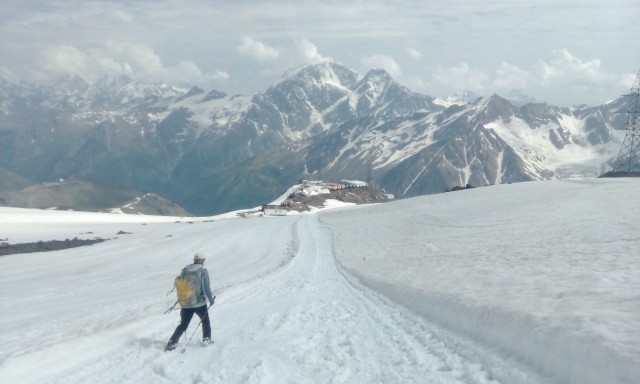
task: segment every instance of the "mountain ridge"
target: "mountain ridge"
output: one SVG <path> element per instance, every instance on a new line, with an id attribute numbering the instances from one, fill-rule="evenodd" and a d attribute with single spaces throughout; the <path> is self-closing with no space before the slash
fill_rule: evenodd
<path id="1" fill-rule="evenodd" d="M 262 92 L 249 96 L 227 95 L 219 90 L 183 89 L 164 84 L 140 84 L 129 78 L 105 79 L 89 85 L 76 78 L 68 79 L 67 86 L 46 87 L 0 81 L 0 141 L 5 148 L 0 155 L 0 166 L 17 175 L 38 182 L 77 177 L 158 193 L 181 205 L 194 214 L 204 215 L 261 205 L 303 177 L 336 179 L 365 179 L 399 197 L 442 192 L 463 184 L 480 185 L 579 176 L 596 176 L 604 172 L 617 152 L 626 122 L 617 112 L 625 106 L 624 98 L 593 107 L 560 108 L 541 103 L 527 103 L 519 107 L 500 96 L 480 97 L 469 103 L 444 103 L 430 96 L 413 92 L 379 68 L 361 75 L 334 62 L 323 62 L 294 68 Z"/>
<path id="2" fill-rule="evenodd" d="M 113 185 L 106 185 L 86 180 L 71 179 L 45 183 L 29 185 L 23 188 L 6 191 L 0 191 L 0 206 L 7 206 L 25 208 L 86 211 L 169 216 L 193 216 L 190 212 L 170 201 L 153 193 L 129 190 Z"/>

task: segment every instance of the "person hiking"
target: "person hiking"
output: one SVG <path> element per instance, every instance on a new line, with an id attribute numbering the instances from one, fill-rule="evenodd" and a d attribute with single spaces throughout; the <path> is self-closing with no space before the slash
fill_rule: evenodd
<path id="1" fill-rule="evenodd" d="M 215 296 L 211 295 L 210 282 L 208 271 L 204 268 L 205 256 L 203 253 L 199 252 L 194 255 L 193 263 L 183 268 L 180 276 L 187 276 L 192 282 L 193 298 L 187 303 L 180 303 L 181 307 L 180 316 L 181 320 L 166 346 L 165 351 L 170 351 L 176 348 L 181 335 L 185 332 L 192 318 L 194 313 L 201 319 L 203 336 L 202 343 L 203 347 L 214 342 L 211 338 L 211 327 L 208 313 L 207 300 L 212 306 L 215 301 Z"/>

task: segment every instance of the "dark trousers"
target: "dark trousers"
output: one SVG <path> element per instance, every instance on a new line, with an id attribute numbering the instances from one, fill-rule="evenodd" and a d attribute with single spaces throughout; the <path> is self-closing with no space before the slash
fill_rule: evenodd
<path id="1" fill-rule="evenodd" d="M 211 331 L 210 322 L 207 310 L 207 306 L 205 305 L 197 308 L 182 308 L 180 312 L 181 320 L 180 324 L 178 325 L 170 339 L 170 343 L 177 343 L 182 335 L 186 330 L 195 312 L 202 321 L 202 326 L 203 338 L 211 338 Z"/>

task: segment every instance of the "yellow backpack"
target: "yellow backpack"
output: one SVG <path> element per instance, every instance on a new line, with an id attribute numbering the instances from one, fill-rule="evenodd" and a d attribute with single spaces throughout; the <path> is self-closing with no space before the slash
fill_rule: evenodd
<path id="1" fill-rule="evenodd" d="M 178 276 L 175 280 L 175 284 L 177 297 L 177 301 L 181 307 L 185 307 L 195 303 L 195 296 L 194 291 L 189 280 L 186 276 Z"/>
<path id="2" fill-rule="evenodd" d="M 168 294 L 175 290 L 176 292 L 177 300 L 172 307 L 167 310 L 165 314 L 170 313 L 178 304 L 183 308 L 192 308 L 196 306 L 199 295 L 201 300 L 206 300 L 203 295 L 201 280 L 201 270 L 191 271 L 185 268 L 182 271 L 180 275 L 175 278 L 174 283 L 174 289 L 168 293 Z"/>
<path id="3" fill-rule="evenodd" d="M 193 307 L 198 301 L 198 296 L 201 295 L 201 277 L 200 270 L 196 271 L 190 271 L 186 269 L 183 269 L 182 273 L 176 278 L 174 283 L 176 290 L 178 304 L 182 307 Z"/>

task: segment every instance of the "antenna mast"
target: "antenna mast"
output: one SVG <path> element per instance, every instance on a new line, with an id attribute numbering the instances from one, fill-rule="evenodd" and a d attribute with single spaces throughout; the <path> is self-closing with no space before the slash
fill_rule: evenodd
<path id="1" fill-rule="evenodd" d="M 630 93 L 627 95 L 628 99 L 628 108 L 627 112 L 628 118 L 628 124 L 625 137 L 617 159 L 614 166 L 614 172 L 626 172 L 628 173 L 640 171 L 640 70 L 636 78 Z"/>

